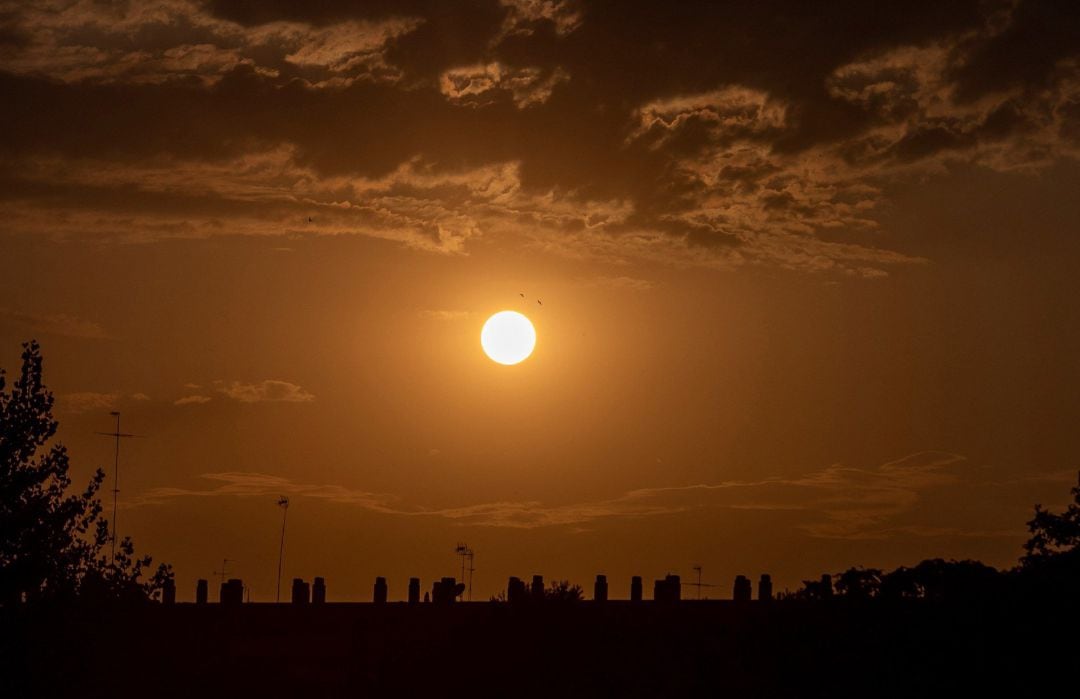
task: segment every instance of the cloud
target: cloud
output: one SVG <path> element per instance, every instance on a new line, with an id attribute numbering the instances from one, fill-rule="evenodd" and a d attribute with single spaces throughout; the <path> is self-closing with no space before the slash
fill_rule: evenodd
<path id="1" fill-rule="evenodd" d="M 222 235 L 364 235 L 398 242 L 418 251 L 464 256 L 484 239 L 498 236 L 569 257 L 725 269 L 760 267 L 873 279 L 928 261 L 881 227 L 893 191 L 963 167 L 1037 174 L 1062 159 L 1080 159 L 1080 50 L 1070 38 L 1076 19 L 1053 3 L 914 2 L 882 7 L 846 1 L 811 9 L 803 3 L 694 6 L 694 12 L 659 2 L 516 0 L 482 3 L 309 3 L 170 0 L 113 4 L 42 2 L 16 7 L 8 18 L 18 38 L 0 51 L 0 89 L 13 107 L 0 113 L 5 139 L 0 167 L 0 233 L 135 240 Z"/>
<path id="2" fill-rule="evenodd" d="M 455 321 L 468 319 L 474 315 L 472 311 L 458 310 L 442 310 L 431 309 L 420 311 L 420 316 L 424 318 L 440 321 Z"/>
<path id="3" fill-rule="evenodd" d="M 91 339 L 106 339 L 110 337 L 98 323 L 78 318 L 68 314 L 34 314 L 0 309 L 0 319 L 5 319 L 23 326 L 31 331 L 76 338 Z"/>
<path id="4" fill-rule="evenodd" d="M 119 392 L 104 393 L 100 392 L 76 392 L 58 395 L 59 407 L 64 411 L 70 413 L 82 413 L 101 410 L 114 410 L 118 406 L 121 396 Z"/>
<path id="5" fill-rule="evenodd" d="M 550 97 L 555 86 L 569 78 L 568 74 L 559 67 L 547 73 L 539 68 L 512 68 L 493 62 L 449 69 L 440 76 L 440 91 L 452 103 L 477 107 L 494 103 L 502 96 L 507 96 L 519 110 L 543 103 Z"/>
<path id="6" fill-rule="evenodd" d="M 363 235 L 399 242 L 414 249 L 451 255 L 464 253 L 469 242 L 488 232 L 510 232 L 523 226 L 539 230 L 599 230 L 624 220 L 631 210 L 619 201 L 563 201 L 552 192 L 529 194 L 522 189 L 519 163 L 499 163 L 466 170 L 438 171 L 417 160 L 407 162 L 381 178 L 324 177 L 302 164 L 294 148 L 283 147 L 211 163 L 154 158 L 135 166 L 100 160 L 74 161 L 43 157 L 24 164 L 22 177 L 44 196 L 24 195 L 8 206 L 22 231 L 38 230 L 44 235 L 63 236 L 95 231 L 100 235 L 139 239 L 166 237 L 203 237 L 220 233 L 226 220 L 230 233 L 254 235 L 297 233 L 316 235 Z M 49 191 L 57 187 L 85 191 L 57 203 Z M 45 200 L 53 203 L 48 212 L 37 209 Z M 197 214 L 199 205 L 211 208 L 206 214 Z M 67 207 L 62 216 L 56 216 L 58 207 Z M 164 205 L 169 213 L 156 211 Z"/>
<path id="7" fill-rule="evenodd" d="M 209 396 L 199 395 L 188 395 L 175 400 L 173 404 L 178 406 L 204 404 L 209 402 L 213 399 Z"/>
<path id="8" fill-rule="evenodd" d="M 221 385 L 217 388 L 223 395 L 242 403 L 281 402 L 310 402 L 314 400 L 315 396 L 298 385 L 286 381 L 276 380 L 264 380 L 257 383 L 244 383 L 236 381 Z"/>
<path id="9" fill-rule="evenodd" d="M 914 523 L 909 520 L 924 494 L 950 489 L 965 490 L 975 486 L 1006 487 L 973 470 L 962 455 L 926 450 L 867 469 L 834 464 L 798 477 L 639 488 L 609 498 L 561 504 L 508 500 L 433 509 L 402 503 L 398 497 L 334 485 L 301 484 L 279 476 L 256 473 L 230 472 L 204 474 L 201 478 L 222 484 L 209 489 L 156 488 L 139 495 L 132 506 L 158 504 L 178 497 L 267 496 L 286 494 L 352 505 L 386 515 L 441 518 L 466 526 L 525 529 L 583 525 L 609 519 L 667 516 L 708 509 L 795 513 L 798 530 L 810 537 L 847 540 L 885 539 L 901 536 L 949 536 L 982 537 L 1016 536 L 1018 532 L 1001 530 L 964 520 L 962 512 L 943 513 L 959 523 Z M 1054 479 L 1070 480 L 1073 474 L 1053 474 Z"/>
<path id="10" fill-rule="evenodd" d="M 578 28 L 582 22 L 582 11 L 579 3 L 572 0 L 500 0 L 501 4 L 510 10 L 506 17 L 504 24 L 494 43 L 497 43 L 512 35 L 531 35 L 548 24 L 558 36 L 565 36 Z"/>
<path id="11" fill-rule="evenodd" d="M 153 2 L 142 0 L 105 7 L 45 0 L 22 8 L 14 15 L 27 40 L 0 57 L 0 67 L 11 73 L 42 76 L 68 83 L 154 85 L 179 84 L 215 85 L 236 69 L 242 67 L 271 80 L 301 79 L 315 87 L 342 86 L 357 80 L 399 80 L 401 72 L 387 63 L 384 54 L 391 40 L 416 28 L 421 18 L 387 17 L 377 20 L 345 20 L 325 27 L 299 21 L 275 21 L 248 27 L 208 13 L 201 3 L 184 0 Z"/>
<path id="12" fill-rule="evenodd" d="M 354 505 L 378 512 L 394 512 L 389 503 L 394 500 L 390 496 L 345 488 L 334 485 L 315 485 L 297 484 L 285 478 L 266 474 L 246 472 L 204 473 L 201 478 L 220 484 L 210 489 L 200 490 L 171 487 L 160 487 L 147 490 L 132 499 L 128 507 L 160 504 L 177 498 L 234 496 L 239 497 L 262 497 L 283 494 Z"/>
<path id="13" fill-rule="evenodd" d="M 605 276 L 601 275 L 582 280 L 583 285 L 620 290 L 647 291 L 656 287 L 656 283 L 652 281 L 623 275 L 617 276 Z"/>
<path id="14" fill-rule="evenodd" d="M 734 85 L 705 93 L 679 96 L 651 102 L 640 107 L 635 115 L 639 123 L 628 139 L 647 139 L 651 148 L 658 148 L 681 133 L 696 132 L 694 136 L 703 142 L 758 137 L 777 132 L 785 126 L 787 108 L 774 100 L 765 92 L 738 85 Z"/>

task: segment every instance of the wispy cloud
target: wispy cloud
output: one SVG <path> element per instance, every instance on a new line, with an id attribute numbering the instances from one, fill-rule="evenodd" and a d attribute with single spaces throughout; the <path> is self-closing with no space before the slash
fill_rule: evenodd
<path id="1" fill-rule="evenodd" d="M 549 72 L 535 67 L 511 68 L 496 62 L 456 67 L 443 72 L 440 78 L 440 91 L 452 103 L 475 107 L 490 105 L 503 98 L 509 98 L 518 110 L 544 103 L 558 84 L 569 79 L 569 75 L 559 67 Z"/>
<path id="2" fill-rule="evenodd" d="M 247 383 L 236 381 L 219 384 L 217 390 L 227 397 L 242 403 L 283 402 L 310 402 L 314 400 L 315 396 L 298 385 L 287 381 L 267 379 L 256 383 Z"/>
<path id="3" fill-rule="evenodd" d="M 464 310 L 428 309 L 419 311 L 420 316 L 427 319 L 442 321 L 451 321 L 464 320 L 474 316 L 473 312 Z"/>
<path id="4" fill-rule="evenodd" d="M 105 339 L 109 337 L 100 324 L 64 313 L 48 314 L 36 314 L 0 309 L 0 319 L 5 319 L 21 325 L 30 331 L 77 338 L 90 339 Z"/>
<path id="5" fill-rule="evenodd" d="M 173 404 L 179 406 L 204 404 L 209 402 L 213 399 L 209 396 L 199 395 L 187 395 L 189 396 L 184 396 L 174 401 Z"/>
<path id="6" fill-rule="evenodd" d="M 641 291 L 647 291 L 656 287 L 656 282 L 649 280 L 624 275 L 612 276 L 606 276 L 602 275 L 584 279 L 580 282 L 585 286 L 622 290 Z"/>
<path id="7" fill-rule="evenodd" d="M 139 495 L 131 506 L 158 504 L 177 498 L 234 496 L 251 497 L 285 494 L 357 506 L 386 515 L 441 518 L 466 526 L 525 529 L 583 525 L 607 519 L 652 517 L 712 508 L 800 513 L 798 528 L 809 537 L 852 540 L 889 538 L 899 536 L 943 536 L 992 537 L 1017 534 L 980 526 L 952 526 L 903 522 L 901 516 L 911 511 L 924 493 L 937 488 L 957 487 L 966 482 L 956 470 L 967 462 L 964 456 L 934 451 L 917 453 L 867 469 L 832 465 L 799 477 L 638 488 L 610 498 L 562 504 L 507 500 L 433 509 L 404 503 L 396 496 L 334 485 L 305 484 L 269 474 L 241 472 L 207 473 L 200 478 L 219 484 L 208 489 L 156 488 Z"/>
<path id="8" fill-rule="evenodd" d="M 301 80 L 315 88 L 341 88 L 358 80 L 394 82 L 401 78 L 401 71 L 388 63 L 385 54 L 388 43 L 420 25 L 419 18 L 391 17 L 376 21 L 345 20 L 322 26 L 300 21 L 269 21 L 249 26 L 213 15 L 204 4 L 190 0 L 135 1 L 111 6 L 43 0 L 12 11 L 25 35 L 16 50 L 5 52 L 0 67 L 11 73 L 47 76 L 51 79 L 71 83 L 157 85 L 176 83 L 215 85 L 231 72 L 243 68 L 270 80 Z M 154 40 L 139 43 L 139 37 L 154 36 Z"/>
<path id="9" fill-rule="evenodd" d="M 98 410 L 112 410 L 116 408 L 122 395 L 118 392 L 74 392 L 58 395 L 59 409 L 69 413 L 83 413 Z"/>
<path id="10" fill-rule="evenodd" d="M 500 3 L 409 3 L 391 12 L 382 3 L 322 4 L 159 2 L 96 3 L 43 0 L 14 6 L 6 23 L 17 30 L 0 58 L 6 97 L 25 108 L 3 112 L 12 151 L 1 165 L 2 231 L 58 236 L 91 235 L 112 239 L 259 234 L 363 235 L 397 242 L 419 251 L 464 256 L 486 238 L 514 236 L 541 250 L 582 259 L 724 269 L 757 266 L 875 279 L 926 261 L 916 247 L 883 232 L 893 192 L 956 169 L 1037 173 L 1060 161 L 1080 159 L 1080 61 L 1068 23 L 1055 21 L 1052 6 L 1034 1 L 831 8 L 803 17 L 790 32 L 772 32 L 758 5 L 697 4 L 694 11 L 664 15 L 664 4 L 635 3 L 616 13 L 591 12 L 579 2 L 504 0 Z M 648 27 L 647 47 L 633 26 Z"/>
<path id="11" fill-rule="evenodd" d="M 133 507 L 158 504 L 178 498 L 200 498 L 229 496 L 244 497 L 259 497 L 280 494 L 309 497 L 315 499 L 355 505 L 377 512 L 399 513 L 388 504 L 395 500 L 392 496 L 347 488 L 337 485 L 317 485 L 296 483 L 283 477 L 253 472 L 221 472 L 203 474 L 201 478 L 219 484 L 213 488 L 203 489 L 189 489 L 174 487 L 159 487 L 148 490 L 136 496 L 128 506 Z"/>

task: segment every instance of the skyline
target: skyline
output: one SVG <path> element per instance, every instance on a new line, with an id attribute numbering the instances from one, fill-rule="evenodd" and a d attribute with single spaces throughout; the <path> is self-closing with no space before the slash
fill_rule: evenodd
<path id="1" fill-rule="evenodd" d="M 1060 508 L 1080 462 L 1074 428 L 1080 415 L 1080 248 L 1080 15 L 1068 2 L 736 3 L 692 7 L 643 2 L 559 1 L 314 3 L 170 0 L 162 3 L 14 2 L 0 9 L 0 251 L 0 368 L 16 371 L 21 341 L 39 339 L 76 485 L 113 461 L 110 410 L 141 438 L 121 444 L 120 533 L 175 567 L 181 601 L 227 557 L 260 601 L 274 599 L 281 516 L 276 497 L 290 498 L 284 579 L 326 577 L 330 600 L 369 600 L 375 576 L 387 577 L 395 600 L 410 576 L 433 581 L 458 570 L 453 546 L 464 541 L 477 553 L 474 599 L 487 599 L 513 574 L 588 583 L 606 573 L 613 598 L 626 597 L 632 574 L 650 580 L 700 567 L 726 598 L 735 575 L 771 574 L 776 591 L 855 565 L 891 568 L 938 556 L 1011 567 L 1021 555 L 1033 503 Z M 486 357 L 479 341 L 485 319 L 503 309 L 524 313 L 536 328 L 535 351 L 517 366 L 500 366 Z"/>

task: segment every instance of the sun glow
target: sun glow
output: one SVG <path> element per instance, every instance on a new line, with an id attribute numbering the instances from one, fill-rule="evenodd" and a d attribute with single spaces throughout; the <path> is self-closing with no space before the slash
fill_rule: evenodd
<path id="1" fill-rule="evenodd" d="M 481 334 L 481 345 L 488 357 L 499 364 L 512 365 L 520 363 L 532 354 L 536 343 L 536 331 L 527 317 L 520 313 L 508 310 L 496 313 L 485 322 Z"/>

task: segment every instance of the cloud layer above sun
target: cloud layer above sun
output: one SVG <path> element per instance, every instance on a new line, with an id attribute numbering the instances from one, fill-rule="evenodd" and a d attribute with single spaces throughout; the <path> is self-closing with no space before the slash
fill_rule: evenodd
<path id="1" fill-rule="evenodd" d="M 428 253 L 461 255 L 487 240 L 510 238 L 529 248 L 578 258 L 725 269 L 751 266 L 876 277 L 927 259 L 899 241 L 883 242 L 881 215 L 894 188 L 961 167 L 1032 173 L 1080 154 L 1080 60 L 1076 14 L 1067 2 L 830 3 L 767 2 L 685 8 L 678 3 L 558 1 L 307 3 L 171 0 L 127 3 L 57 2 L 14 3 L 0 13 L 0 85 L 7 107 L 0 113 L 3 232 L 134 240 L 222 235 L 361 235 L 382 238 Z"/>

